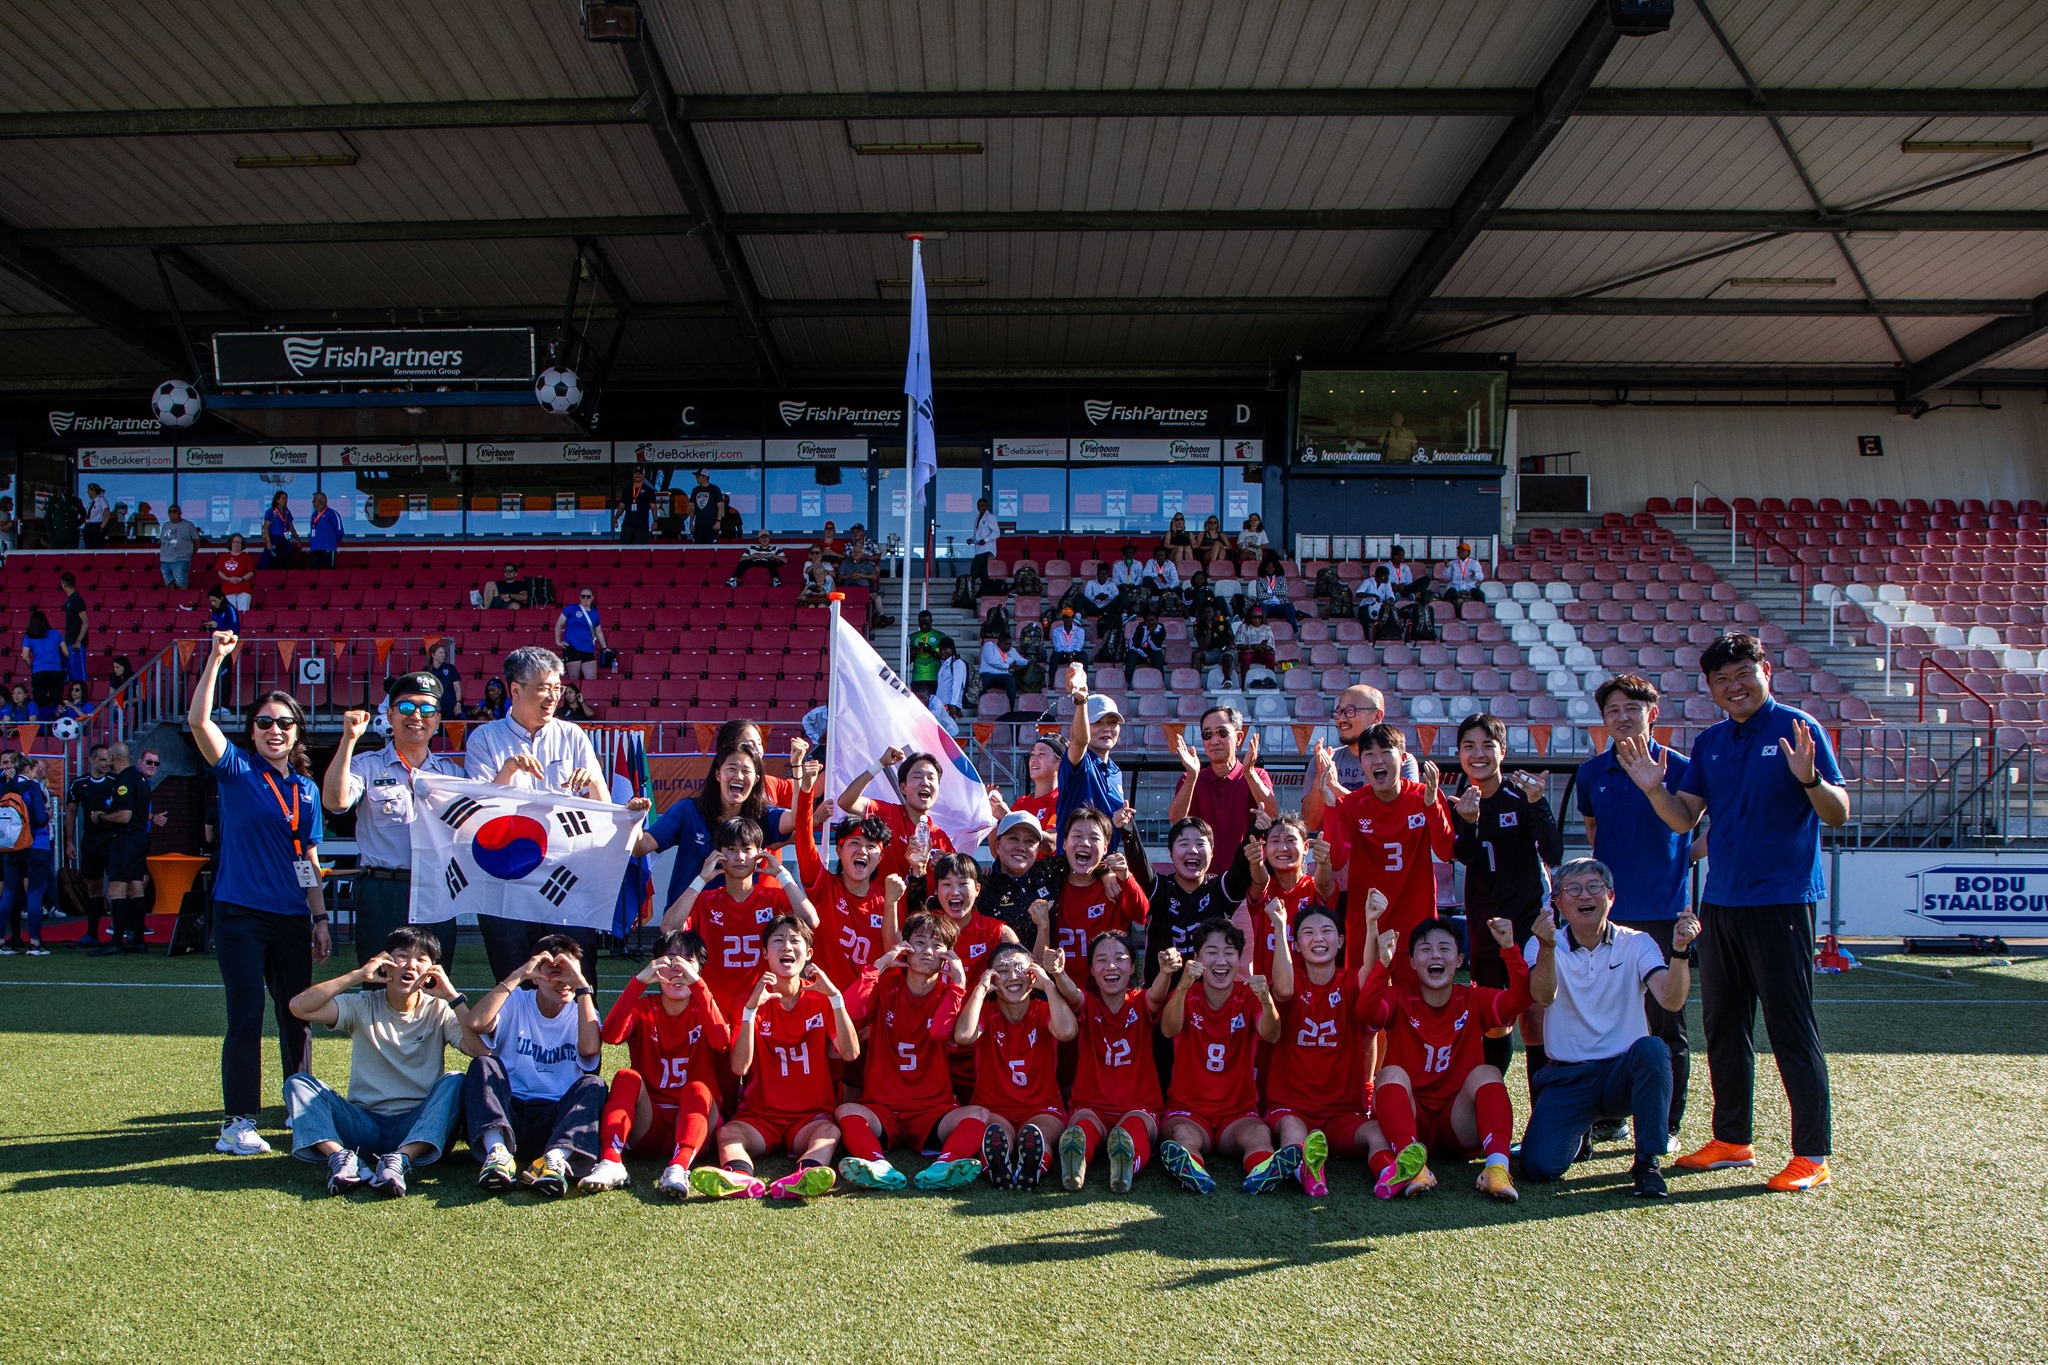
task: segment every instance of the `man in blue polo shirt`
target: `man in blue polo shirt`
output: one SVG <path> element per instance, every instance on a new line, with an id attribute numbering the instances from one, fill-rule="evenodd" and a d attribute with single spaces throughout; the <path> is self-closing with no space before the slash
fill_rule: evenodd
<path id="1" fill-rule="evenodd" d="M 1713 813 L 1699 947 L 1704 1027 L 1714 1094 L 1714 1140 L 1673 1164 L 1686 1171 L 1753 1166 L 1754 1014 L 1759 1003 L 1791 1109 L 1793 1160 L 1767 1183 L 1781 1193 L 1812 1189 L 1830 1183 L 1831 1116 L 1827 1069 L 1813 1012 L 1812 972 L 1815 907 L 1826 891 L 1822 868 L 1820 825 L 1841 826 L 1850 818 L 1849 800 L 1831 744 L 1815 718 L 1775 702 L 1770 695 L 1771 669 L 1759 640 L 1744 633 L 1720 637 L 1702 653 L 1701 667 L 1712 698 L 1729 718 L 1707 729 L 1694 744 L 1691 768 L 1676 793 L 1665 790 L 1662 769 L 1637 741 L 1618 756 L 1666 823 L 1675 831 L 1689 832 L 1703 813 Z"/>
<path id="2" fill-rule="evenodd" d="M 315 492 L 312 498 L 313 514 L 309 528 L 309 565 L 315 569 L 329 569 L 334 568 L 343 533 L 343 524 L 339 513 L 331 507 L 325 492 Z"/>
<path id="3" fill-rule="evenodd" d="M 1060 773 L 1056 813 L 1058 838 L 1062 841 L 1072 813 L 1084 806 L 1092 807 L 1113 818 L 1127 803 L 1121 769 L 1110 755 L 1119 741 L 1123 717 L 1113 698 L 1101 695 L 1090 695 L 1085 668 L 1077 663 L 1069 665 L 1064 681 L 1067 693 L 1074 703 L 1075 712 Z M 1113 852 L 1121 846 L 1121 833 L 1113 829 L 1109 846 Z"/>
<path id="4" fill-rule="evenodd" d="M 1668 957 L 1672 949 L 1671 934 L 1678 917 L 1689 909 L 1688 869 L 1704 842 L 1668 826 L 1619 761 L 1625 744 L 1642 747 L 1649 761 L 1662 766 L 1661 786 L 1668 792 L 1679 791 L 1691 766 L 1689 760 L 1657 743 L 1651 732 L 1659 714 L 1659 691 L 1647 678 L 1628 673 L 1609 680 L 1596 691 L 1595 699 L 1615 746 L 1582 764 L 1576 778 L 1577 803 L 1595 859 L 1612 870 L 1615 923 L 1649 935 Z M 1683 1009 L 1667 1012 L 1653 993 L 1645 994 L 1648 1031 L 1668 1046 L 1673 1088 L 1667 1133 L 1676 1137 L 1683 1117 L 1690 1074 L 1689 1036 Z M 1605 1142 L 1621 1136 L 1620 1125 L 1594 1124 L 1594 1139 Z"/>

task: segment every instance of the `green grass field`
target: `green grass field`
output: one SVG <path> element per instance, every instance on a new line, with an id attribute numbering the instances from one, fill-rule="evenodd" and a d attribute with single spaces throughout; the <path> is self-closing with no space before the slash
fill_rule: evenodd
<path id="1" fill-rule="evenodd" d="M 0 1313 L 0 1360 L 624 1360 L 1274 1359 L 1464 1361 L 2041 1360 L 2048 1225 L 2041 1176 L 2048 1075 L 2048 963 L 1885 958 L 1820 986 L 1836 1103 L 1836 1187 L 1804 1198 L 1766 1194 L 1761 1171 L 1676 1178 L 1670 1202 L 1647 1206 L 1625 1197 L 1626 1154 L 1615 1149 L 1507 1208 L 1471 1192 L 1472 1166 L 1438 1167 L 1444 1188 L 1421 1201 L 1375 1202 L 1361 1167 L 1336 1169 L 1329 1198 L 1185 1195 L 1151 1169 L 1130 1197 L 1064 1192 L 836 1196 L 803 1208 L 657 1201 L 645 1163 L 627 1192 L 551 1203 L 479 1194 L 466 1150 L 423 1172 L 405 1201 L 325 1196 L 324 1170 L 289 1159 L 215 1157 L 221 1003 L 210 959 L 93 960 L 63 952 L 0 964 L 0 1244 L 9 1290 Z M 1783 1095 L 1765 1057 L 1761 1073 L 1759 1155 L 1773 1169 L 1786 1150 Z M 315 1070 L 339 1087 L 347 1072 L 346 1042 L 316 1040 Z M 1688 1145 L 1707 1133 L 1705 1064 L 1695 1067 Z M 605 962 L 604 998 L 624 982 L 624 963 Z M 283 1147 L 276 1104 L 265 1113 L 266 1137 Z M 481 975 L 480 956 L 466 947 L 465 982 Z"/>

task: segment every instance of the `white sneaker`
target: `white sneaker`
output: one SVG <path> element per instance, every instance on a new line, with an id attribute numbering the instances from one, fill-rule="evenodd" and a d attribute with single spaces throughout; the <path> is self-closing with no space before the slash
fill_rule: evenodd
<path id="1" fill-rule="evenodd" d="M 217 1153 L 244 1156 L 269 1154 L 273 1149 L 256 1131 L 255 1121 L 248 1117 L 234 1117 L 223 1122 L 215 1147 Z"/>
<path id="2" fill-rule="evenodd" d="M 677 1199 L 687 1199 L 690 1193 L 689 1170 L 681 1164 L 671 1164 L 664 1169 L 655 1186 L 658 1193 Z"/>
<path id="3" fill-rule="evenodd" d="M 597 1162 L 588 1174 L 578 1182 L 579 1189 L 588 1192 L 615 1190 L 626 1186 L 629 1182 L 629 1176 L 625 1167 L 618 1161 L 606 1159 Z"/>

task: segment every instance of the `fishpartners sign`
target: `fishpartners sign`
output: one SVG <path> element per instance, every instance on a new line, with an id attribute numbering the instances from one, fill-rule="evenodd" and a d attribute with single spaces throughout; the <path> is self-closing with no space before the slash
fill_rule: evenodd
<path id="1" fill-rule="evenodd" d="M 221 385 L 245 384 L 299 386 L 341 382 L 426 380 L 499 383 L 530 382 L 534 375 L 534 343 L 531 328 L 221 333 L 214 337 L 216 376 Z"/>
<path id="2" fill-rule="evenodd" d="M 1843 934 L 1855 936 L 2038 935 L 2048 926 L 2048 862 L 2038 854 L 1972 853 L 1946 850 L 1927 853 L 1866 851 L 1842 853 L 1837 883 Z"/>

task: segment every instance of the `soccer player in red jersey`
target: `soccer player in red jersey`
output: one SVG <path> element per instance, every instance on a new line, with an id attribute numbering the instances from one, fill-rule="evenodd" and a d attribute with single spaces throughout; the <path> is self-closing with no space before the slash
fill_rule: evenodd
<path id="1" fill-rule="evenodd" d="M 871 966 L 889 944 L 885 930 L 885 875 L 881 868 L 884 852 L 894 838 L 886 824 L 874 816 L 850 817 L 838 821 L 830 832 L 840 855 L 837 873 L 827 868 L 818 852 L 814 834 L 814 808 L 819 782 L 818 774 L 811 772 L 797 795 L 795 837 L 798 875 L 817 918 L 815 941 L 818 964 L 834 979 L 850 984 Z"/>
<path id="2" fill-rule="evenodd" d="M 1357 1001 L 1365 970 L 1350 974 L 1343 968 L 1344 934 L 1339 914 L 1323 905 L 1310 904 L 1299 912 L 1293 923 L 1293 946 L 1300 960 L 1294 964 L 1291 995 L 1274 988 L 1282 1006 L 1282 1034 L 1272 1053 L 1266 1080 L 1266 1118 L 1282 1147 L 1297 1147 L 1304 1153 L 1297 1176 L 1310 1196 L 1326 1196 L 1325 1166 L 1329 1155 L 1367 1156 L 1371 1088 L 1366 1076 L 1367 1035 L 1358 1018 Z"/>
<path id="3" fill-rule="evenodd" d="M 937 914 L 952 926 L 951 950 L 957 955 L 965 972 L 965 986 L 971 987 L 988 966 L 989 956 L 1000 943 L 1018 941 L 1016 936 L 1002 920 L 975 910 L 981 887 L 981 869 L 973 855 L 955 853 L 941 855 L 931 867 L 932 894 L 927 903 L 935 906 Z"/>
<path id="4" fill-rule="evenodd" d="M 907 878 L 924 876 L 924 870 L 912 866 L 913 859 L 926 861 L 940 854 L 956 851 L 948 835 L 930 820 L 943 773 L 944 761 L 930 753 L 906 753 L 893 745 L 866 771 L 855 775 L 838 796 L 839 809 L 851 816 L 871 815 L 881 820 L 894 836 L 884 852 L 880 872 Z M 864 795 L 873 779 L 891 769 L 900 804 Z"/>
<path id="5" fill-rule="evenodd" d="M 1064 958 L 1066 973 L 1085 990 L 1088 976 L 1088 945 L 1101 933 L 1119 932 L 1146 921 L 1150 904 L 1132 876 L 1123 853 L 1108 853 L 1113 832 L 1110 817 L 1095 808 L 1082 806 L 1070 814 L 1064 845 L 1065 880 L 1058 900 L 1042 918 L 1036 901 L 1030 908 L 1037 937 L 1032 947 L 1041 958 L 1048 948 L 1055 948 Z"/>
<path id="6" fill-rule="evenodd" d="M 1162 971 L 1148 991 L 1135 989 L 1140 951 L 1126 933 L 1104 933 L 1090 947 L 1090 988 L 1084 992 L 1063 972 L 1054 981 L 1076 1014 L 1079 1030 L 1079 1061 L 1071 1090 L 1072 1112 L 1058 1143 L 1063 1187 L 1074 1192 L 1084 1187 L 1086 1166 L 1106 1140 L 1110 1164 L 1109 1185 L 1112 1193 L 1127 1193 L 1152 1149 L 1164 1100 L 1150 1048 L 1155 1021 L 1171 989 L 1180 954 L 1169 948 L 1162 956 Z"/>
<path id="7" fill-rule="evenodd" d="M 708 955 L 701 976 L 728 1021 L 734 1017 L 763 972 L 766 926 L 781 915 L 793 916 L 813 931 L 818 918 L 794 876 L 781 861 L 764 856 L 762 827 L 747 817 L 734 817 L 721 822 L 714 832 L 715 849 L 670 909 L 679 926 L 695 930 L 705 943 Z M 707 881 L 723 874 L 724 882 L 720 887 L 707 887 Z"/>
<path id="8" fill-rule="evenodd" d="M 1327 871 L 1323 863 L 1316 863 L 1311 874 L 1310 839 L 1307 827 L 1298 816 L 1282 815 L 1270 823 L 1262 838 L 1255 836 L 1244 845 L 1245 860 L 1249 873 L 1248 891 L 1244 904 L 1250 926 L 1251 974 L 1271 976 L 1277 936 L 1292 929 L 1297 915 L 1309 904 L 1328 903 L 1335 886 L 1326 884 Z M 1265 908 L 1276 901 L 1286 912 L 1285 930 L 1269 920 Z"/>
<path id="9" fill-rule="evenodd" d="M 1378 889 L 1386 900 L 1384 930 L 1405 935 L 1436 915 L 1436 884 L 1433 860 L 1451 861 L 1454 837 L 1448 809 L 1440 796 L 1440 772 L 1433 763 L 1422 763 L 1420 783 L 1401 778 L 1406 744 L 1397 728 L 1382 724 L 1363 731 L 1355 745 L 1369 783 L 1338 798 L 1333 765 L 1325 761 L 1318 772 L 1331 805 L 1325 814 L 1324 832 L 1335 868 L 1345 871 L 1347 968 L 1354 971 L 1371 956 L 1366 930 L 1368 892 Z"/>
<path id="10" fill-rule="evenodd" d="M 734 1117 L 716 1130 L 720 1165 L 700 1167 L 689 1174 L 693 1190 L 716 1197 L 802 1199 L 827 1193 L 835 1183 L 831 1161 L 842 1135 L 832 1116 L 836 1096 L 828 1056 L 851 1060 L 861 1053 L 856 1026 L 839 988 L 811 961 L 808 928 L 786 914 L 767 924 L 763 937 L 765 970 L 740 1013 L 731 1054 L 732 1070 L 747 1080 Z M 755 1175 L 753 1162 L 779 1148 L 798 1159 L 797 1169 L 765 1186 Z"/>
<path id="11" fill-rule="evenodd" d="M 983 1124 L 980 1159 L 992 1184 L 1001 1187 L 1036 1188 L 1047 1167 L 1048 1152 L 1066 1122 L 1057 1077 L 1057 1044 L 1075 1040 L 1078 1025 L 1064 995 L 1053 984 L 1053 976 L 1019 945 L 1003 944 L 994 950 L 990 966 L 968 994 L 954 1033 L 955 1047 L 976 1049 L 976 1079 L 970 1110 L 955 1128 L 941 1158 L 948 1161 L 973 1132 L 968 1117 Z M 1062 958 L 1049 952 L 1046 959 L 1054 972 L 1063 972 Z"/>
<path id="12" fill-rule="evenodd" d="M 841 1104 L 835 1113 L 846 1153 L 838 1173 L 853 1186 L 869 1189 L 903 1189 L 908 1179 L 886 1159 L 887 1148 L 906 1143 L 936 1153 L 957 1124 L 947 1052 L 965 996 L 965 977 L 960 960 L 951 950 L 953 925 L 943 917 L 922 911 L 909 917 L 901 942 L 887 950 L 877 962 L 877 974 L 862 979 L 850 992 L 852 1012 L 864 1021 L 865 1086 L 861 1101 Z"/>
<path id="13" fill-rule="evenodd" d="M 1175 1057 L 1160 1150 L 1161 1161 L 1184 1187 L 1196 1193 L 1212 1193 L 1216 1185 L 1201 1159 L 1210 1149 L 1242 1153 L 1247 1193 L 1265 1193 L 1293 1174 L 1302 1155 L 1298 1148 L 1276 1154 L 1272 1134 L 1259 1114 L 1255 1078 L 1255 1038 L 1278 1041 L 1281 1018 L 1267 977 L 1236 980 L 1246 940 L 1240 927 L 1220 918 L 1204 923 L 1194 937 L 1194 953 L 1161 1010 L 1160 1033 L 1175 1041 Z M 1276 955 L 1276 970 L 1285 969 L 1289 959 Z"/>
<path id="14" fill-rule="evenodd" d="M 1375 960 L 1360 991 L 1359 1014 L 1365 1025 L 1386 1030 L 1388 1060 L 1377 1075 L 1374 1093 L 1376 1122 L 1390 1151 L 1376 1149 L 1369 1158 L 1379 1198 L 1434 1189 L 1437 1181 L 1426 1164 L 1431 1152 L 1465 1159 L 1484 1154 L 1477 1189 L 1509 1203 L 1519 1198 L 1508 1169 L 1513 1115 L 1500 1069 L 1483 1061 L 1483 1036 L 1488 1029 L 1510 1027 L 1531 1002 L 1529 967 L 1513 949 L 1513 924 L 1497 917 L 1486 925 L 1501 949 L 1509 980 L 1506 990 L 1454 983 L 1463 960 L 1456 935 L 1447 921 L 1431 919 L 1411 934 L 1407 946 L 1419 984 L 1410 987 L 1397 982 L 1388 969 L 1398 947 L 1398 934 L 1378 934 Z M 1538 916 L 1539 969 L 1549 970 L 1555 939 L 1554 920 Z"/>
<path id="15" fill-rule="evenodd" d="M 698 987 L 707 949 L 698 934 L 684 929 L 664 935 L 650 963 L 631 979 L 605 1017 L 601 1034 L 604 1043 L 628 1045 L 632 1063 L 615 1074 L 601 1115 L 600 1160 L 578 1186 L 587 1191 L 617 1189 L 628 1183 L 622 1157 L 628 1149 L 644 1154 L 667 1153 L 669 1158 L 655 1189 L 674 1198 L 688 1197 L 688 1170 L 720 1120 L 713 1055 L 726 1052 L 733 1045 L 729 1026 L 710 992 Z"/>
<path id="16" fill-rule="evenodd" d="M 1031 813 L 1043 828 L 1050 830 L 1055 825 L 1059 795 L 1058 781 L 1062 752 L 1051 739 L 1041 737 L 1034 742 L 1027 755 L 1027 775 L 1031 784 L 1031 792 L 1012 802 L 1005 802 L 998 792 L 991 791 L 991 808 L 998 820 L 1010 811 Z M 1056 850 L 1049 838 L 1042 847 L 1042 856 L 1051 856 Z"/>

